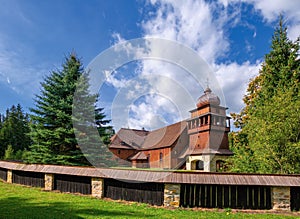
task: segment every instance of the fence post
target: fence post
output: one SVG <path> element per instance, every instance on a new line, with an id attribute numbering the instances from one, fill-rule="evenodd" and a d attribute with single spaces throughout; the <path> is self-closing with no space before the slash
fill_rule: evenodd
<path id="1" fill-rule="evenodd" d="M 177 207 L 181 206 L 180 205 L 180 193 L 181 185 L 179 184 L 165 184 L 164 187 L 164 206 Z"/>
<path id="2" fill-rule="evenodd" d="M 44 189 L 48 191 L 49 191 L 53 190 L 54 184 L 54 174 L 51 174 L 45 173 L 45 187 Z"/>
<path id="3" fill-rule="evenodd" d="M 103 198 L 104 194 L 104 179 L 100 178 L 92 178 L 92 183 L 91 181 L 92 187 L 92 192 L 91 192 L 93 197 L 102 198 Z"/>
<path id="4" fill-rule="evenodd" d="M 272 207 L 273 209 L 290 210 L 290 187 L 272 187 L 271 190 L 272 203 Z"/>
<path id="5" fill-rule="evenodd" d="M 7 170 L 7 181 L 8 183 L 12 183 L 12 170 Z"/>

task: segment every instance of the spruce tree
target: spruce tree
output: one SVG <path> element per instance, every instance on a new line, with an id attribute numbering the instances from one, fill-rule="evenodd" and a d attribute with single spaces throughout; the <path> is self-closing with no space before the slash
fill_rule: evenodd
<path id="1" fill-rule="evenodd" d="M 88 81 L 80 60 L 72 53 L 70 56 L 66 58 L 61 70 L 54 71 L 41 83 L 42 87 L 41 95 L 36 95 L 35 103 L 36 107 L 31 109 L 32 115 L 31 135 L 33 142 L 29 152 L 28 151 L 26 161 L 30 163 L 43 163 L 52 164 L 75 165 L 90 165 L 89 161 L 86 158 L 86 154 L 82 152 L 81 148 L 77 142 L 75 134 L 78 133 L 77 127 L 73 127 L 73 120 L 77 120 L 78 115 L 72 111 L 72 107 L 77 98 L 74 98 L 75 89 L 80 90 L 79 99 L 83 101 L 81 103 L 85 109 L 88 109 L 95 114 L 95 100 L 94 96 L 88 93 Z M 95 156 L 101 156 L 101 151 L 96 155 L 97 151 L 94 151 Z M 92 118 L 88 124 L 93 126 Z M 100 143 L 95 141 L 95 145 Z"/>
<path id="2" fill-rule="evenodd" d="M 108 145 L 110 142 L 110 138 L 114 133 L 112 127 L 108 125 L 110 120 L 105 119 L 105 116 L 103 112 L 103 108 L 97 107 L 98 95 L 89 93 L 88 80 L 88 74 L 84 73 L 79 80 L 75 94 L 73 104 L 73 118 L 74 129 L 78 142 L 82 151 L 87 159 L 93 166 L 100 167 L 106 167 L 111 166 L 115 164 L 112 159 L 112 155 L 108 149 Z"/>
<path id="3" fill-rule="evenodd" d="M 300 173 L 300 168 L 299 164 L 300 160 L 300 108 L 300 98 L 299 94 L 300 82 L 299 38 L 294 42 L 287 38 L 287 28 L 284 26 L 281 18 L 279 24 L 274 33 L 272 40 L 271 51 L 265 56 L 265 60 L 260 71 L 258 76 L 249 83 L 247 94 L 244 99 L 245 107 L 240 114 L 232 114 L 236 126 L 242 130 L 232 135 L 234 144 L 232 149 L 235 153 L 234 157 L 228 160 L 232 171 L 245 172 L 278 173 Z"/>
<path id="4" fill-rule="evenodd" d="M 0 138 L 1 158 L 4 154 L 4 152 L 8 147 L 10 145 L 13 151 L 22 151 L 29 148 L 31 141 L 29 135 L 28 135 L 30 131 L 29 126 L 29 117 L 27 113 L 24 113 L 20 104 L 16 105 L 18 106 L 13 105 L 11 108 L 6 110 L 6 115 L 2 117 L 2 123 L 0 131 Z"/>
<path id="5" fill-rule="evenodd" d="M 70 55 L 62 66 L 62 70 L 52 71 L 50 75 L 41 83 L 42 89 L 40 95 L 36 95 L 35 104 L 35 108 L 29 109 L 32 113 L 31 117 L 32 121 L 31 130 L 31 137 L 33 141 L 33 144 L 30 148 L 30 152 L 28 153 L 27 162 L 34 163 L 67 164 L 79 164 L 83 162 L 84 158 L 80 152 L 80 149 L 78 148 L 73 129 L 71 117 L 72 117 L 72 109 L 73 95 L 75 91 L 78 78 L 83 74 L 83 69 L 79 59 L 77 59 L 75 55 Z"/>

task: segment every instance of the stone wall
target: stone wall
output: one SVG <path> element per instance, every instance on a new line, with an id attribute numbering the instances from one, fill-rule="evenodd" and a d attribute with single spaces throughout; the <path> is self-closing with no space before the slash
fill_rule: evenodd
<path id="1" fill-rule="evenodd" d="M 181 188 L 180 184 L 165 184 L 164 193 L 164 206 L 171 207 L 179 207 L 180 203 L 180 188 Z"/>
<path id="2" fill-rule="evenodd" d="M 273 209 L 280 210 L 278 209 L 285 210 L 290 210 L 290 187 L 272 187 L 271 193 L 272 197 L 272 203 Z"/>

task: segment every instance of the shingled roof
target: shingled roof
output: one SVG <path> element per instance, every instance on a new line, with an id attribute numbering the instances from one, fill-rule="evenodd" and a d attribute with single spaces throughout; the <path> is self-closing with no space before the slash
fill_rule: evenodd
<path id="1" fill-rule="evenodd" d="M 131 129 L 121 128 L 111 139 L 111 143 L 109 147 L 110 148 L 129 149 L 139 149 L 142 145 L 148 133 L 149 132 L 145 130 L 141 130 Z"/>
<path id="2" fill-rule="evenodd" d="M 142 170 L 134 169 L 111 169 L 105 168 L 83 167 L 66 166 L 52 165 L 32 164 L 16 163 L 14 162 L 0 161 L 0 168 L 11 170 L 35 172 L 57 174 L 62 174 L 80 176 L 107 178 L 111 178 L 121 180 L 125 180 L 149 182 L 172 183 L 202 184 L 225 185 L 248 185 L 271 186 L 294 186 L 299 187 L 300 183 L 300 175 L 291 175 L 269 174 L 252 174 L 230 173 L 211 173 L 203 172 L 173 171 Z"/>
<path id="3" fill-rule="evenodd" d="M 147 160 L 147 157 L 145 153 L 143 152 L 139 152 L 130 158 L 128 159 L 133 160 Z"/>
<path id="4" fill-rule="evenodd" d="M 153 131 L 149 131 L 132 129 L 127 129 L 123 128 L 118 131 L 111 139 L 111 143 L 110 148 L 127 149 L 134 149 L 145 150 L 161 148 L 168 147 L 172 145 L 182 134 L 186 134 L 186 125 L 187 127 L 186 121 L 182 121 L 159 129 Z"/>
<path id="5" fill-rule="evenodd" d="M 185 134 L 183 132 L 186 128 L 186 121 L 183 121 L 176 123 L 150 132 L 149 132 L 143 144 L 141 149 L 145 149 L 145 150 L 161 148 L 170 146 L 178 139 L 181 134 Z"/>

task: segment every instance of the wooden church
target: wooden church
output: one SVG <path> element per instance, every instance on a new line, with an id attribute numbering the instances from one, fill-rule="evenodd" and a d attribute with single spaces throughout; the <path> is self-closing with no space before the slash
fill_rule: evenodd
<path id="1" fill-rule="evenodd" d="M 233 154 L 229 149 L 228 138 L 228 134 L 230 130 L 230 117 L 226 117 L 226 107 L 220 106 L 220 99 L 212 92 L 210 88 L 207 88 L 202 96 L 197 100 L 196 108 L 190 111 L 191 115 L 189 119 L 152 131 L 121 128 L 111 139 L 111 143 L 108 149 L 114 154 L 116 159 L 120 166 L 130 166 L 136 168 L 173 169 L 200 170 L 208 172 L 215 172 L 222 168 L 225 159 L 229 156 Z"/>

